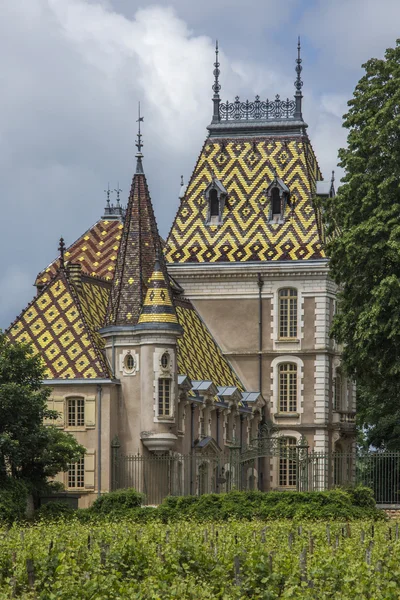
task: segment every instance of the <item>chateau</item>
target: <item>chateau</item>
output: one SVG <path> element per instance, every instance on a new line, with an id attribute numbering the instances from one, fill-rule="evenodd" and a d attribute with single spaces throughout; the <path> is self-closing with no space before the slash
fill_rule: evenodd
<path id="1" fill-rule="evenodd" d="M 230 452 L 247 452 L 268 430 L 281 449 L 303 449 L 315 453 L 350 452 L 354 445 L 355 392 L 352 385 L 340 373 L 340 350 L 328 334 L 336 306 L 336 287 L 329 277 L 318 197 L 334 195 L 333 181 L 324 181 L 309 139 L 302 111 L 301 57 L 298 46 L 294 99 L 222 102 L 220 96 L 218 46 L 216 52 L 212 121 L 188 185 L 181 188 L 180 204 L 165 243 L 160 237 L 147 183 L 139 123 L 137 162 L 127 206 L 106 204 L 104 215 L 68 248 L 60 241 L 60 255 L 36 277 L 37 294 L 8 329 L 10 340 L 29 342 L 45 361 L 47 377 L 43 384 L 52 388 L 50 407 L 58 412 L 57 426 L 70 432 L 88 449 L 84 458 L 58 477 L 68 491 L 81 493 L 80 506 L 87 506 L 98 494 L 124 484 L 115 478 L 114 454 L 131 463 L 148 460 L 147 469 L 154 465 L 156 481 L 165 457 L 175 458 L 174 468 L 183 463 L 183 472 L 174 474 L 182 492 L 201 493 L 209 476 L 204 471 L 209 456 L 225 456 Z M 288 454 L 281 453 L 281 458 L 256 457 L 244 474 L 244 486 L 266 489 L 296 488 L 298 475 Z M 234 475 L 223 457 L 223 470 L 214 474 L 210 489 L 222 489 Z M 197 457 L 185 476 L 188 456 Z M 126 484 L 140 486 L 140 481 L 126 478 Z"/>

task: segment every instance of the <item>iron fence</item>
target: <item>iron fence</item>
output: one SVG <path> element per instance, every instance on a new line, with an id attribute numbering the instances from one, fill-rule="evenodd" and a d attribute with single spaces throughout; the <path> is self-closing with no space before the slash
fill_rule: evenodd
<path id="1" fill-rule="evenodd" d="M 112 463 L 112 489 L 132 487 L 145 494 L 147 505 L 158 505 L 167 495 L 201 495 L 207 493 L 216 493 L 227 492 L 233 489 L 242 490 L 252 490 L 259 489 L 263 491 L 279 490 L 320 491 L 339 486 L 362 484 L 372 489 L 377 503 L 384 504 L 400 505 L 400 452 L 338 453 L 309 452 L 305 447 L 287 448 L 269 448 L 261 454 L 254 451 L 243 452 L 238 448 L 216 454 L 193 453 L 185 455 L 123 455 L 114 449 Z"/>

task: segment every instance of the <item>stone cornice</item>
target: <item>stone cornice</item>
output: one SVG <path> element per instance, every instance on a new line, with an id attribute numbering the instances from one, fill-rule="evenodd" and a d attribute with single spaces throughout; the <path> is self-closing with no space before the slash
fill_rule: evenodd
<path id="1" fill-rule="evenodd" d="M 232 279 L 254 279 L 259 273 L 263 276 L 292 277 L 328 278 L 329 274 L 328 259 L 321 260 L 299 261 L 275 261 L 255 263 L 248 262 L 238 263 L 209 263 L 203 264 L 195 263 L 167 264 L 168 272 L 174 277 L 178 279 Z"/>

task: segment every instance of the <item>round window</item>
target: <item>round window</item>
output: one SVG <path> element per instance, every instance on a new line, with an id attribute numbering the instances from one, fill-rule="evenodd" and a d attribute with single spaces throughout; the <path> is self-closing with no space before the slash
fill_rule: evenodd
<path id="1" fill-rule="evenodd" d="M 163 369 L 167 369 L 169 365 L 169 357 L 168 353 L 165 352 L 162 356 L 161 359 L 161 365 Z"/>
<path id="2" fill-rule="evenodd" d="M 125 370 L 127 371 L 131 371 L 133 370 L 135 366 L 135 362 L 133 357 L 131 354 L 127 354 L 125 357 L 124 362 Z"/>

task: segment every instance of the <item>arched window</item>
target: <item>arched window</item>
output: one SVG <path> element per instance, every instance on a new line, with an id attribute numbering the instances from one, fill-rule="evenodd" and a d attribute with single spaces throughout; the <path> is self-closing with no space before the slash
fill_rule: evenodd
<path id="1" fill-rule="evenodd" d="M 273 217 L 278 215 L 279 217 L 281 214 L 281 200 L 279 190 L 277 187 L 274 187 L 271 192 L 272 211 L 272 215 Z"/>
<path id="2" fill-rule="evenodd" d="M 279 403 L 279 412 L 284 413 L 292 413 L 297 412 L 297 365 L 294 363 L 281 363 L 279 367 L 278 399 Z"/>
<path id="3" fill-rule="evenodd" d="M 297 460 L 296 439 L 292 437 L 284 437 L 279 440 L 280 457 L 279 460 L 279 486 L 286 487 L 296 487 L 297 483 Z"/>
<path id="4" fill-rule="evenodd" d="M 297 323 L 298 301 L 298 294 L 296 289 L 292 288 L 286 288 L 279 291 L 279 339 L 283 340 L 290 339 L 297 339 Z"/>
<path id="5" fill-rule="evenodd" d="M 210 204 L 210 217 L 219 217 L 219 203 L 218 194 L 216 189 L 212 189 L 210 192 L 209 196 Z"/>

